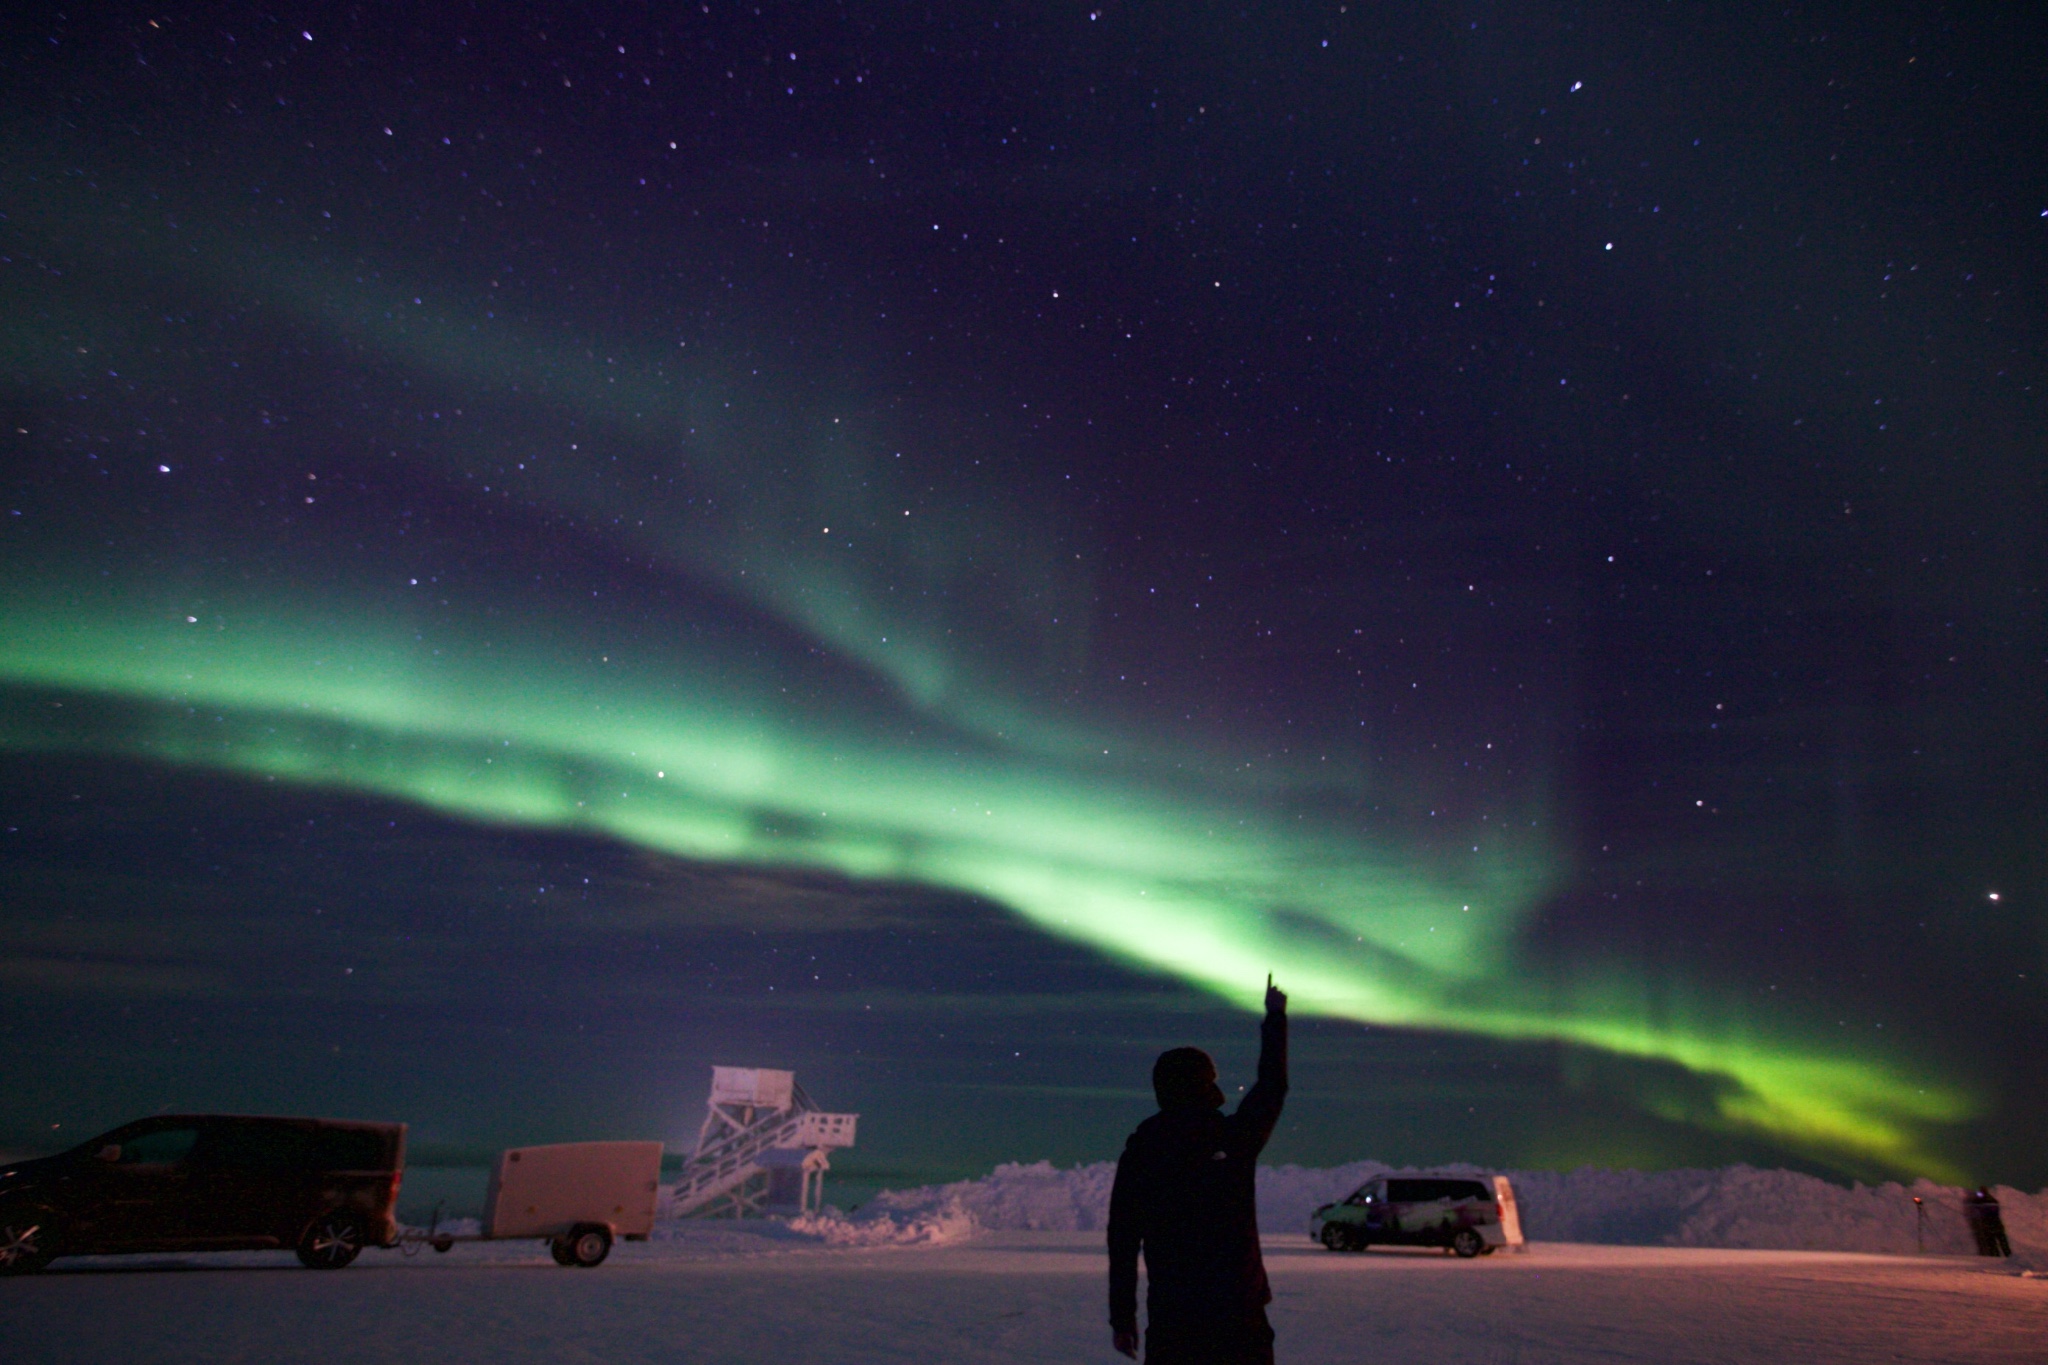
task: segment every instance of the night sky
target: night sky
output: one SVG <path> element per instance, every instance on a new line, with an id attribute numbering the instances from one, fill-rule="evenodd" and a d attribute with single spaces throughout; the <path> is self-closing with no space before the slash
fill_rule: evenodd
<path id="1" fill-rule="evenodd" d="M 1852 1176 L 2048 1182 L 2048 637 L 2043 598 L 2048 479 L 2048 13 L 1993 5 L 710 4 L 91 7 L 11 11 L 0 48 L 0 1143 L 47 1148 L 161 1107 L 406 1119 L 417 1156 L 459 1162 L 509 1142 L 693 1135 L 712 1063 L 788 1066 L 823 1105 L 862 1112 L 862 1145 L 836 1164 L 870 1181 L 952 1178 L 1003 1160 L 1103 1160 L 1149 1107 L 1150 1057 L 1193 1041 L 1246 1082 L 1268 970 L 1296 1002 L 1295 1088 L 1271 1159 L 1666 1166 L 1747 1160 Z"/>

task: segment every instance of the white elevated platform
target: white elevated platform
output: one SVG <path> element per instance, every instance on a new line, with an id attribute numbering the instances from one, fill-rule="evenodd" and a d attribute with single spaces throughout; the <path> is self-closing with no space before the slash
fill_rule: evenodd
<path id="1" fill-rule="evenodd" d="M 663 1189 L 666 1211 L 671 1217 L 742 1216 L 766 1212 L 811 1212 L 822 1206 L 823 1175 L 829 1167 L 829 1150 L 854 1146 L 858 1115 L 822 1112 L 806 1095 L 790 1071 L 714 1066 L 706 1115 L 695 1150 L 676 1184 Z"/>

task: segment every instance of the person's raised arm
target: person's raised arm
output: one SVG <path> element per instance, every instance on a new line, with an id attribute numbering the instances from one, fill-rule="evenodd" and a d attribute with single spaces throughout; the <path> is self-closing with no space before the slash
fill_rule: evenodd
<path id="1" fill-rule="evenodd" d="M 1274 985 L 1269 973 L 1264 1000 L 1265 1013 L 1261 1026 L 1261 1047 L 1255 1084 L 1240 1103 L 1236 1114 L 1252 1127 L 1258 1146 L 1262 1148 L 1277 1122 L 1288 1088 L 1286 995 Z"/>

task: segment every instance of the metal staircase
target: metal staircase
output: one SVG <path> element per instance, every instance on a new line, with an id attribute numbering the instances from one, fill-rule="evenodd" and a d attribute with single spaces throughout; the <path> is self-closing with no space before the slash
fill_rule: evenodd
<path id="1" fill-rule="evenodd" d="M 663 1190 L 667 1217 L 743 1217 L 763 1211 L 771 1194 L 770 1168 L 789 1168 L 801 1172 L 797 1206 L 807 1212 L 813 1205 L 812 1183 L 815 1176 L 818 1202 L 822 1201 L 823 1171 L 828 1167 L 827 1148 L 853 1146 L 856 1115 L 823 1113 L 794 1080 L 793 1073 L 745 1068 L 714 1067 L 712 1090 L 695 1151 L 680 1173 L 679 1181 Z"/>

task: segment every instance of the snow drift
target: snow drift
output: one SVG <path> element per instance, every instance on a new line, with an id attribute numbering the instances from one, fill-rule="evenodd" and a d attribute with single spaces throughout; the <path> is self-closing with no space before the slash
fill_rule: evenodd
<path id="1" fill-rule="evenodd" d="M 1722 1169 L 1649 1172 L 1584 1167 L 1572 1172 L 1511 1171 L 1527 1236 L 1537 1241 L 1910 1254 L 1917 1251 L 1915 1195 L 1924 1200 L 1924 1251 L 1966 1255 L 1974 1249 L 1961 1209 L 1964 1190 L 1927 1181 L 1843 1187 L 1809 1175 L 1739 1165 Z M 983 1230 L 1096 1232 L 1105 1225 L 1114 1164 L 1103 1162 L 1062 1169 L 1042 1162 L 1002 1165 L 980 1179 L 878 1194 L 850 1215 L 835 1210 L 791 1223 L 791 1230 L 838 1246 L 950 1243 Z M 1416 1173 L 1370 1160 L 1333 1168 L 1260 1167 L 1256 1184 L 1260 1225 L 1269 1236 L 1305 1231 L 1316 1206 L 1342 1198 L 1372 1175 Z M 1996 1188 L 2014 1251 L 2026 1264 L 2048 1265 L 2048 1193 Z M 1430 1167 L 1435 1174 L 1491 1175 L 1477 1166 Z"/>

